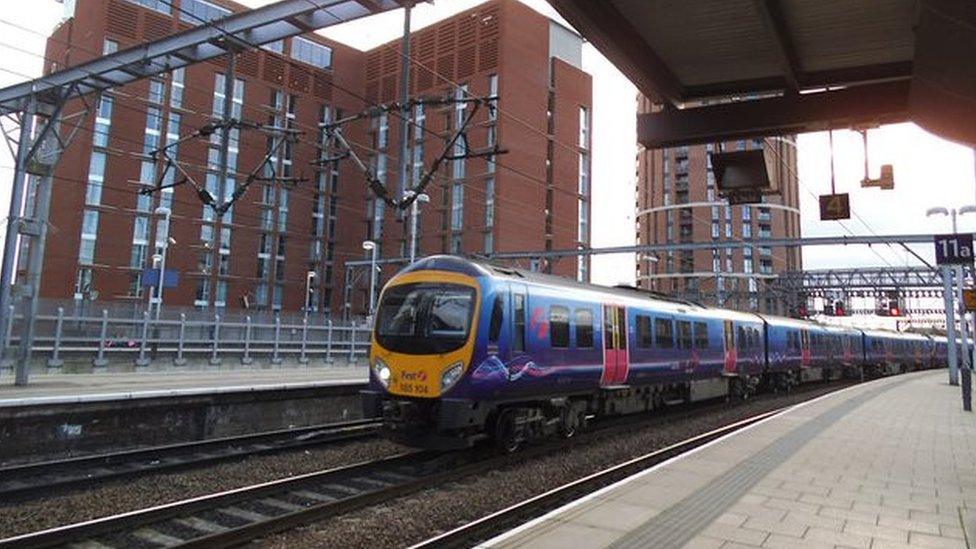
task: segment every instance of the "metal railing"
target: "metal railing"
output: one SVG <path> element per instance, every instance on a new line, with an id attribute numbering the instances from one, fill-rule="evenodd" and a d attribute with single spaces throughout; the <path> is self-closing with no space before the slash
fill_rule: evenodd
<path id="1" fill-rule="evenodd" d="M 256 359 L 266 359 L 275 365 L 286 359 L 293 359 L 302 365 L 317 359 L 331 364 L 337 358 L 351 363 L 368 353 L 370 334 L 368 325 L 361 321 L 340 322 L 329 319 L 291 319 L 286 322 L 279 316 L 257 322 L 248 315 L 226 319 L 219 313 L 190 319 L 185 312 L 180 312 L 177 318 L 154 319 L 147 311 L 135 316 L 112 316 L 106 308 L 96 315 L 66 314 L 64 307 L 58 307 L 53 314 L 37 315 L 33 351 L 34 361 L 45 358 L 48 368 L 59 368 L 67 357 L 83 360 L 89 359 L 95 368 L 106 366 L 111 358 L 113 362 L 131 359 L 138 368 L 159 360 L 178 365 L 186 364 L 189 359 L 205 360 L 214 366 L 229 358 L 239 359 L 242 364 L 250 364 Z M 8 320 L 4 334 L 0 335 L 0 362 L 7 367 L 13 362 L 19 343 L 22 317 L 11 307 L 7 312 Z"/>

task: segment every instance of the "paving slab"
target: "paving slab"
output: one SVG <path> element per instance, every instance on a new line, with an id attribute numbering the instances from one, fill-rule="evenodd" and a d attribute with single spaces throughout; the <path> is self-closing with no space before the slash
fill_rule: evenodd
<path id="1" fill-rule="evenodd" d="M 705 547 L 797 547 L 810 548 L 859 547 L 966 547 L 964 517 L 971 518 L 976 505 L 976 416 L 962 411 L 959 388 L 948 386 L 944 370 L 914 373 L 868 382 L 813 400 L 614 484 L 485 543 L 479 547 L 550 547 L 572 540 L 572 547 L 653 548 Z"/>

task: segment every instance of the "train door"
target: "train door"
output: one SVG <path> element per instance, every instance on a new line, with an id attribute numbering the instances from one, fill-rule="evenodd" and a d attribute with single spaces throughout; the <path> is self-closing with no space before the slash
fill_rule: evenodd
<path id="1" fill-rule="evenodd" d="M 729 374 L 735 373 L 737 364 L 737 354 L 736 350 L 733 324 L 730 319 L 723 322 L 724 362 L 724 373 Z"/>
<path id="2" fill-rule="evenodd" d="M 506 361 L 510 361 L 514 358 L 527 352 L 526 341 L 527 292 L 525 286 L 520 284 L 512 284 L 510 288 L 510 299 L 511 321 L 510 325 L 511 331 L 511 336 L 505 342 L 508 348 L 502 350 L 507 352 L 505 353 Z"/>
<path id="3" fill-rule="evenodd" d="M 603 328 L 604 366 L 601 382 L 603 386 L 621 385 L 625 384 L 629 367 L 627 343 L 626 311 L 624 307 L 612 305 L 603 305 Z"/>
<path id="4" fill-rule="evenodd" d="M 801 367 L 810 367 L 811 357 L 810 335 L 809 331 L 801 328 L 800 333 Z"/>

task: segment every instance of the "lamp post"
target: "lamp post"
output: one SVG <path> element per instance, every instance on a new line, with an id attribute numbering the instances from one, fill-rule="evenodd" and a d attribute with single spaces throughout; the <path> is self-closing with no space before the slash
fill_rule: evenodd
<path id="1" fill-rule="evenodd" d="M 309 310 L 310 310 L 311 284 L 312 280 L 316 275 L 315 271 L 307 271 L 306 279 L 304 313 L 304 317 L 307 321 Z"/>
<path id="2" fill-rule="evenodd" d="M 968 345 L 968 330 L 965 307 L 962 297 L 962 290 L 964 274 L 961 265 L 950 266 L 945 264 L 940 268 L 943 277 L 944 295 L 947 323 L 947 334 L 949 341 L 948 357 L 949 363 L 950 385 L 959 385 L 959 362 L 963 370 L 964 394 L 970 382 L 970 365 Z M 976 213 L 976 206 L 969 205 L 959 208 L 932 207 L 926 211 L 926 216 L 942 215 L 951 216 L 953 234 L 957 234 L 957 216 L 969 213 Z M 955 313 L 953 301 L 952 284 L 953 273 L 955 277 L 957 286 L 955 296 L 959 306 L 959 314 L 962 357 L 957 361 L 955 343 L 956 339 L 955 328 Z"/>
<path id="3" fill-rule="evenodd" d="M 417 230 L 419 213 L 419 203 L 428 203 L 430 199 L 428 195 L 424 193 L 422 193 L 418 195 L 417 194 L 415 200 L 411 203 L 410 248 L 409 255 L 410 263 L 414 262 L 416 257 L 418 238 Z M 414 191 L 410 191 L 411 197 Z"/>
<path id="4" fill-rule="evenodd" d="M 162 253 L 160 254 L 158 282 L 156 296 L 156 306 L 155 319 L 159 320 L 161 313 L 163 294 L 166 262 L 168 247 L 170 239 L 169 235 L 171 210 L 162 206 L 156 208 L 155 214 L 163 217 L 165 221 L 165 237 L 162 244 Z M 157 241 L 159 240 L 157 234 Z"/>
<path id="5" fill-rule="evenodd" d="M 362 246 L 364 250 L 371 252 L 370 275 L 370 280 L 369 303 L 368 314 L 370 318 L 373 316 L 375 304 L 376 269 L 377 253 L 377 247 L 376 242 L 369 240 L 363 242 Z"/>

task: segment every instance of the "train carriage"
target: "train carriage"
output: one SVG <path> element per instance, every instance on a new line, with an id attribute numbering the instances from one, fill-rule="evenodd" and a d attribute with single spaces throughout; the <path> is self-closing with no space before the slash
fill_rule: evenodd
<path id="1" fill-rule="evenodd" d="M 559 277 L 494 266 L 451 256 L 433 256 L 416 262 L 396 275 L 381 292 L 370 353 L 370 387 L 364 394 L 365 414 L 383 416 L 390 437 L 414 445 L 438 448 L 466 446 L 488 436 L 510 451 L 527 439 L 554 434 L 572 435 L 589 416 L 647 411 L 670 404 L 727 396 L 745 398 L 763 384 L 787 388 L 803 380 L 831 377 L 831 370 L 857 367 L 869 352 L 872 365 L 901 364 L 914 367 L 925 362 L 927 338 L 825 326 L 812 322 L 711 308 L 631 288 L 588 285 Z"/>

